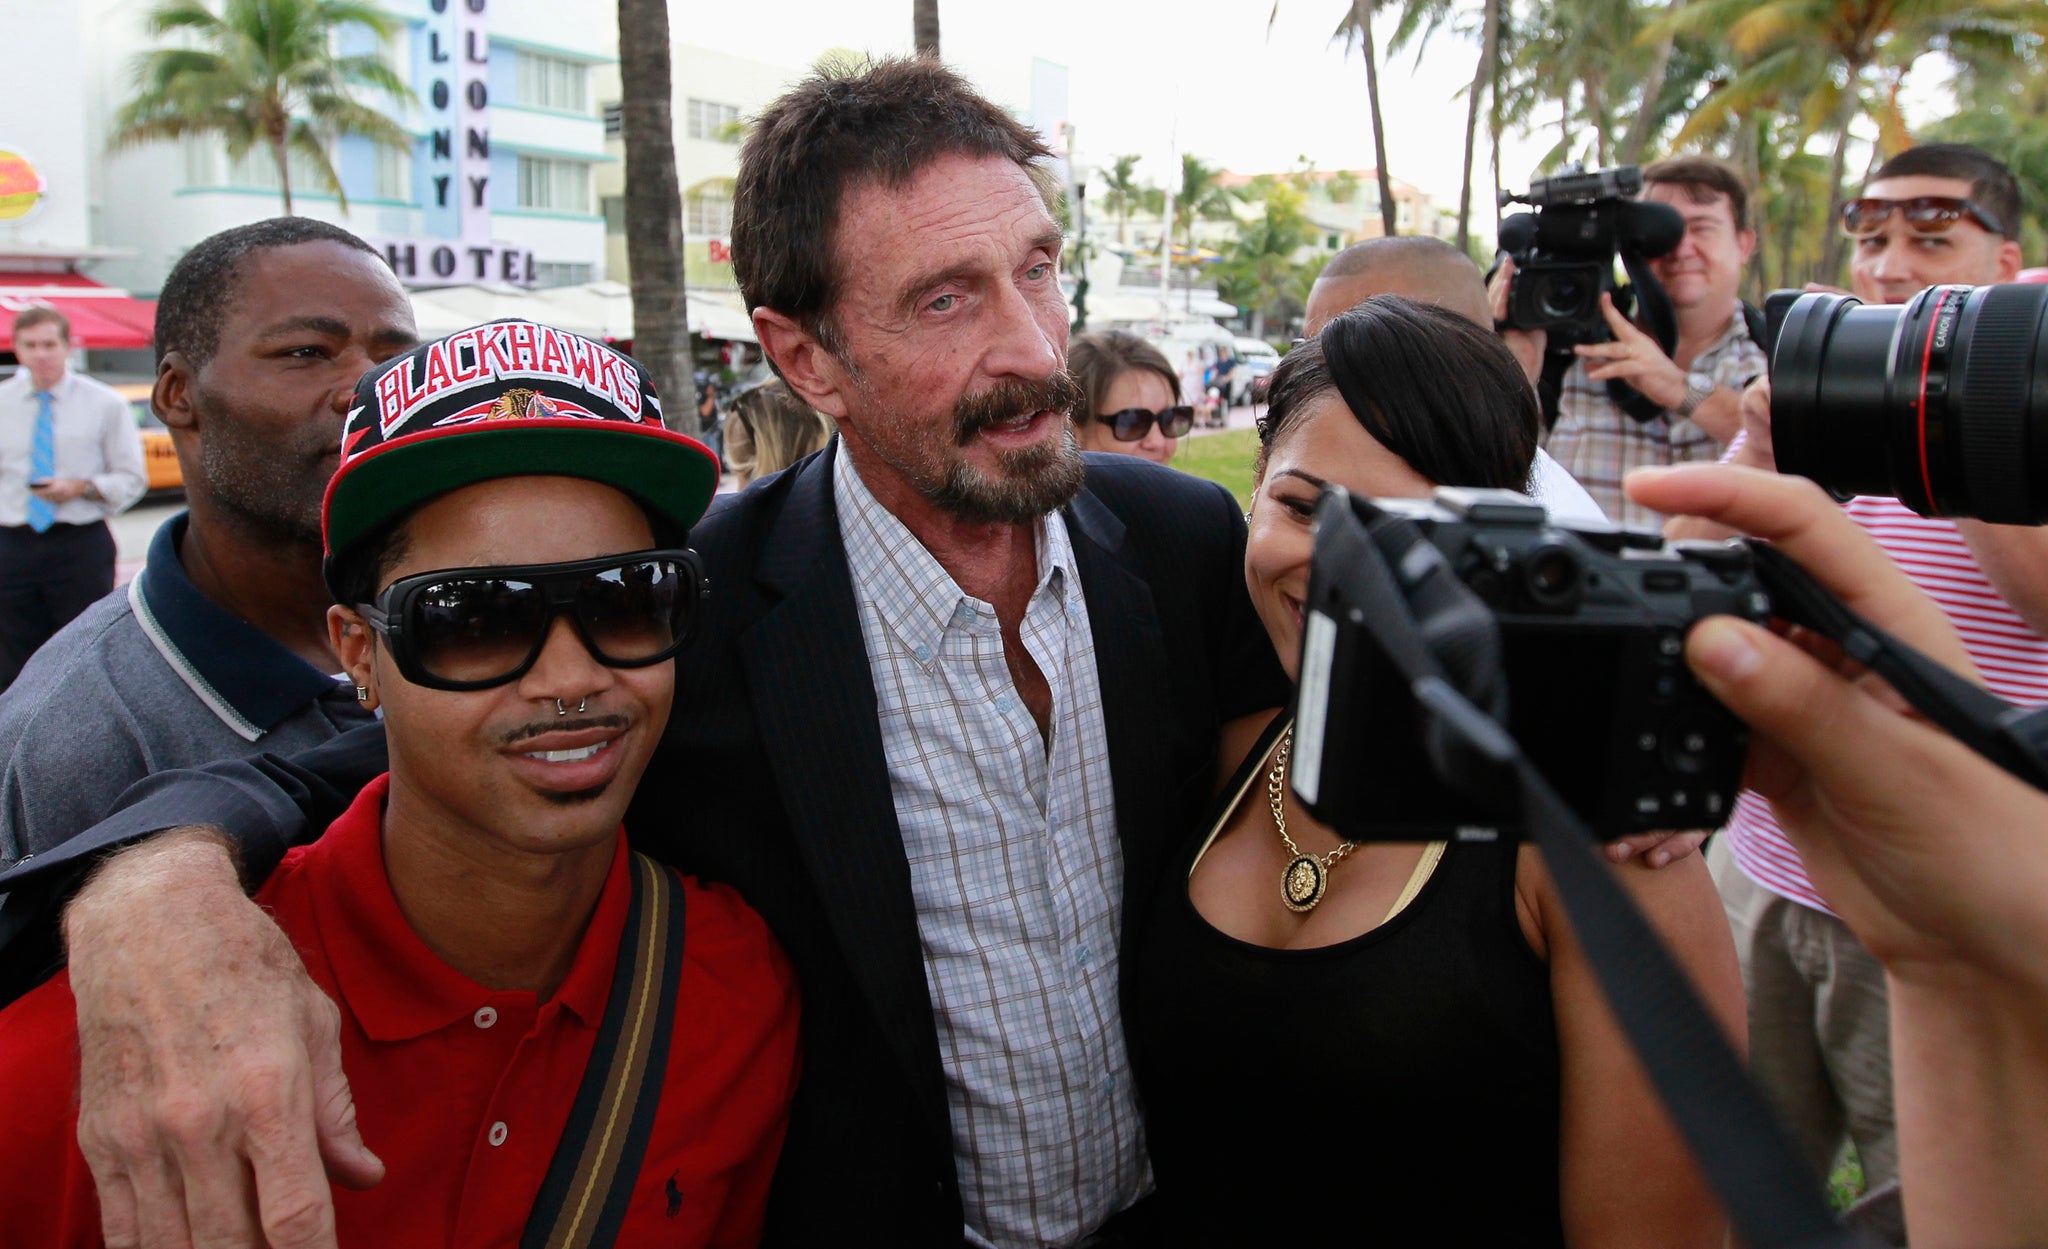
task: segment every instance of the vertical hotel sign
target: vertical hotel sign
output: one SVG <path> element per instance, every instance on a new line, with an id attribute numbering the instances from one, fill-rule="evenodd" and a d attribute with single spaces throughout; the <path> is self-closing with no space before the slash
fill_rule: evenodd
<path id="1" fill-rule="evenodd" d="M 386 259 L 403 282 L 419 286 L 482 282 L 531 283 L 535 278 L 532 252 L 492 241 L 490 202 L 490 46 L 487 24 L 488 0 L 429 0 L 421 49 L 416 60 L 427 133 L 420 154 L 424 159 L 419 183 L 426 191 L 422 215 L 427 237 L 380 240 Z"/>

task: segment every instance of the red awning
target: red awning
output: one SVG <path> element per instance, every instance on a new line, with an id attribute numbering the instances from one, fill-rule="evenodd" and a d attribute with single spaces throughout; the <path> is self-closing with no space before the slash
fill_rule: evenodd
<path id="1" fill-rule="evenodd" d="M 50 273 L 0 269 L 0 335 L 10 336 L 15 315 L 30 306 L 43 305 L 54 307 L 70 320 L 73 345 L 90 349 L 133 349 L 149 347 L 152 341 L 156 301 L 135 299 L 122 290 L 108 287 L 76 273 Z"/>

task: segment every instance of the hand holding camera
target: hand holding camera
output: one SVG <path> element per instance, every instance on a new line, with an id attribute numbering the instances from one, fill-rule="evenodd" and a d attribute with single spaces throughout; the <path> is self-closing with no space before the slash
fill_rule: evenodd
<path id="1" fill-rule="evenodd" d="M 1602 291 L 1598 307 L 1614 341 L 1576 344 L 1572 350 L 1589 364 L 1587 378 L 1596 381 L 1620 380 L 1627 383 L 1657 406 L 1668 411 L 1682 408 L 1691 384 L 1686 373 L 1650 335 L 1637 328 L 1615 308 L 1611 294 Z"/>
<path id="2" fill-rule="evenodd" d="M 1687 642 L 1687 660 L 1709 692 L 1754 727 L 1746 783 L 1770 800 L 1829 903 L 1896 975 L 1960 960 L 2048 985 L 2048 797 L 1994 766 L 1906 707 L 1890 686 L 1841 655 L 1840 649 L 1795 629 L 1785 637 L 1733 619 L 1711 618 L 1696 625 Z M 1661 510 L 1699 515 L 1765 539 L 1800 562 L 1853 610 L 1925 655 L 1974 680 L 1977 674 L 1946 616 L 1821 492 L 1806 481 L 1730 467 L 1703 465 L 1637 472 L 1628 482 L 1631 495 Z"/>

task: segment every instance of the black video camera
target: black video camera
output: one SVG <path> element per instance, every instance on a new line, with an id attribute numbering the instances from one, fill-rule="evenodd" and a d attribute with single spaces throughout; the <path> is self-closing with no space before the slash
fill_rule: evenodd
<path id="1" fill-rule="evenodd" d="M 1752 551 L 1742 543 L 1667 545 L 1653 532 L 1552 526 L 1543 507 L 1512 491 L 1439 488 L 1434 500 L 1362 500 L 1332 487 L 1320 499 L 1300 664 L 1291 783 L 1316 816 L 1351 841 L 1491 840 L 1521 832 L 1516 784 L 1478 759 L 1449 757 L 1459 750 L 1438 721 L 1442 708 L 1424 708 L 1367 619 L 1373 612 L 1406 622 L 1472 704 L 1508 729 L 1533 764 L 1600 839 L 1610 840 L 1650 829 L 1716 827 L 1727 818 L 1740 781 L 1747 741 L 1745 728 L 1697 683 L 1683 661 L 1684 636 L 1694 621 L 1713 613 L 1764 621 L 1772 603 L 1754 575 Z"/>
<path id="2" fill-rule="evenodd" d="M 2048 524 L 2048 285 L 2008 284 L 1930 287 L 1902 305 L 1872 306 L 1840 293 L 1778 291 L 1766 299 L 1766 349 L 1771 355 L 1773 444 L 1779 469 L 1811 478 L 1842 497 L 1859 494 L 1891 496 L 1919 514 L 2027 525 Z"/>
<path id="3" fill-rule="evenodd" d="M 1631 165 L 1588 172 L 1575 163 L 1556 176 L 1533 179 L 1527 194 L 1501 193 L 1501 206 L 1518 201 L 1534 207 L 1537 212 L 1512 214 L 1500 224 L 1499 245 L 1516 263 L 1504 325 L 1513 328 L 1561 333 L 1580 343 L 1609 339 L 1599 303 L 1602 292 L 1621 293 L 1614 276 L 1615 259 L 1620 255 L 1635 287 L 1642 288 L 1646 313 L 1662 296 L 1642 262 L 1670 253 L 1684 235 L 1683 217 L 1668 205 L 1637 200 L 1643 185 L 1641 169 Z M 1664 315 L 1670 316 L 1668 301 L 1663 302 Z"/>

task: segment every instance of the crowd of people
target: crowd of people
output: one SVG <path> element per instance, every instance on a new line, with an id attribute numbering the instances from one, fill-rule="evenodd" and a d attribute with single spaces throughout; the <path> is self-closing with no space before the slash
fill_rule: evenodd
<path id="1" fill-rule="evenodd" d="M 420 343 L 403 290 L 365 243 L 295 217 L 229 230 L 189 251 L 164 284 L 155 396 L 186 470 L 189 510 L 159 532 L 142 575 L 56 632 L 0 699 L 0 1102 L 0 1245 L 887 1244 L 951 1245 L 1726 1244 L 1723 1211 L 1607 1006 L 1540 853 L 1515 843 L 1353 843 L 1302 806 L 1288 784 L 1315 499 L 1329 484 L 1376 497 L 1471 485 L 1527 491 L 1560 518 L 1766 538 L 1895 637 L 2020 703 L 2048 702 L 2040 531 L 1918 518 L 1883 499 L 1841 505 L 1771 463 L 1769 384 L 1735 285 L 1753 238 L 1740 179 L 1704 157 L 1650 167 L 1646 191 L 1686 217 L 1685 241 L 1653 265 L 1679 316 L 1674 354 L 1608 307 L 1613 342 L 1582 346 L 1545 405 L 1542 342 L 1496 326 L 1508 286 L 1439 241 L 1380 239 L 1339 253 L 1314 286 L 1303 340 L 1272 374 L 1248 514 L 1220 487 L 1162 467 L 1197 417 L 1171 361 L 1132 334 L 1070 335 L 1041 140 L 933 60 L 889 60 L 812 77 L 769 107 L 747 137 L 732 208 L 735 269 L 776 379 L 733 397 L 725 447 L 750 485 L 714 501 L 718 457 L 668 428 L 646 373 L 601 343 L 511 320 Z M 2048 798 L 1969 752 L 1825 646 L 1713 617 L 1686 641 L 1693 671 L 1754 730 L 1747 794 L 1726 834 L 1650 833 L 1606 848 L 1615 873 L 1821 1170 L 1853 1142 L 1870 1183 L 1859 1225 L 1921 1246 L 2048 1243 Z M 1931 145 L 1894 158 L 1849 206 L 1857 294 L 1893 302 L 1929 283 L 2005 281 L 2017 270 L 2017 187 L 1977 150 Z M 0 549 L 81 500 L 119 507 L 126 484 L 10 451 L 0 427 L 0 502 L 32 500 Z M 0 387 L 0 422 L 83 423 L 87 403 L 29 356 L 31 389 Z"/>

